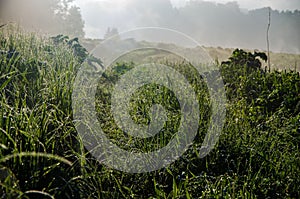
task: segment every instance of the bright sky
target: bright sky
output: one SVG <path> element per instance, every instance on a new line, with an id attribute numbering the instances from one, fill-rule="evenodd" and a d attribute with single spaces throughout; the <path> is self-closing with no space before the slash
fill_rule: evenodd
<path id="1" fill-rule="evenodd" d="M 290 9 L 288 10 L 293 10 L 297 9 L 300 10 L 300 0 L 237 0 L 237 1 L 241 8 L 250 9 L 254 9 L 264 7 L 269 7 L 269 5 L 272 9 L 285 10 Z M 114 2 L 120 6 L 123 4 L 127 4 L 125 3 L 131 0 L 75 0 L 75 3 L 80 6 L 84 6 L 90 2 L 105 1 L 109 1 L 110 3 Z M 171 0 L 174 6 L 183 6 L 188 0 Z M 235 1 L 233 0 L 205 0 L 208 1 L 220 3 L 225 3 Z"/>
<path id="2" fill-rule="evenodd" d="M 131 29 L 137 26 L 131 19 L 136 17 L 136 11 L 128 11 L 127 5 L 138 3 L 140 5 L 143 0 L 74 0 L 75 4 L 80 7 L 85 24 L 85 28 L 86 36 L 94 38 L 102 37 L 108 27 L 118 27 L 118 30 L 126 30 Z M 297 9 L 300 10 L 300 0 L 236 0 L 242 10 L 249 10 L 266 7 L 270 7 L 274 10 L 291 10 L 293 11 Z M 189 0 L 170 0 L 174 7 L 179 7 L 184 6 Z M 209 2 L 224 3 L 232 2 L 235 0 L 204 0 Z M 142 14 L 141 18 L 145 17 L 145 18 L 149 19 L 150 18 L 154 19 L 154 17 L 150 17 L 146 10 L 144 14 L 143 12 L 137 14 Z M 148 0 L 146 3 L 148 4 L 152 2 Z M 204 1 L 202 0 L 191 0 L 194 1 Z"/>

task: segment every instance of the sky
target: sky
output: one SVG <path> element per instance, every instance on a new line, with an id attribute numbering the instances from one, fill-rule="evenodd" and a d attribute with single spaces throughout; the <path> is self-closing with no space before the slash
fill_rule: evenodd
<path id="1" fill-rule="evenodd" d="M 92 38 L 102 39 L 109 28 L 117 28 L 119 32 L 124 32 L 141 27 L 161 27 L 173 29 L 184 33 L 194 38 L 202 44 L 208 46 L 236 47 L 249 48 L 255 47 L 259 48 L 264 47 L 266 30 L 268 19 L 268 10 L 264 9 L 260 11 L 255 11 L 255 16 L 249 11 L 261 8 L 271 7 L 273 11 L 271 31 L 271 39 L 273 46 L 272 50 L 287 52 L 300 52 L 300 23 L 299 16 L 288 17 L 273 10 L 285 11 L 288 10 L 300 10 L 300 0 L 241 0 L 237 1 L 223 0 L 192 0 L 75 0 L 75 4 L 80 8 L 85 25 L 85 37 Z M 203 2 L 199 8 L 197 4 L 189 3 L 189 1 L 198 1 Z M 178 13 L 173 7 L 179 8 Z"/>
<path id="2" fill-rule="evenodd" d="M 223 0 L 115 0 L 74 0 L 74 2 L 80 9 L 81 14 L 84 21 L 84 27 L 85 37 L 97 39 L 109 38 L 117 28 L 119 35 L 122 39 L 129 38 L 139 41 L 144 40 L 153 42 L 169 42 L 170 35 L 157 34 L 148 31 L 150 27 L 154 27 L 176 31 L 181 34 L 184 34 L 195 40 L 201 45 L 227 48 L 266 49 L 266 37 L 270 10 L 266 7 L 271 7 L 271 25 L 269 29 L 270 50 L 278 52 L 289 52 L 300 53 L 300 0 L 241 0 L 237 1 Z M 56 25 L 56 21 L 52 20 L 51 13 L 46 11 L 49 1 L 33 0 L 28 3 L 24 6 L 21 0 L 8 0 L 11 9 L 4 8 L 1 5 L 0 15 L 8 14 L 7 19 L 11 17 L 21 21 L 23 26 L 30 29 L 41 30 L 54 33 L 60 27 Z M 183 45 L 181 40 L 177 39 L 175 43 L 178 45 Z M 143 32 L 135 29 L 141 29 L 146 30 Z M 33 12 L 27 13 L 32 8 Z"/>
<path id="3" fill-rule="evenodd" d="M 237 0 L 239 1 L 235 1 L 240 5 L 241 8 L 248 9 L 255 9 L 265 7 L 270 7 L 274 9 L 281 10 L 289 10 L 300 9 L 300 0 Z M 177 6 L 182 6 L 188 0 L 172 0 L 172 3 Z M 208 1 L 220 3 L 224 3 L 231 2 L 234 0 L 205 0 Z"/>
<path id="4" fill-rule="evenodd" d="M 98 38 L 104 35 L 108 25 L 112 21 L 126 21 L 126 27 L 119 24 L 121 23 L 115 24 L 111 23 L 112 27 L 116 26 L 121 30 L 127 29 L 129 27 L 134 28 L 136 24 L 130 24 L 130 20 L 125 20 L 133 17 L 132 13 L 128 11 L 128 5 L 132 4 L 134 5 L 139 1 L 133 0 L 75 0 L 74 2 L 81 10 L 82 16 L 85 22 L 85 28 L 86 36 L 92 38 Z M 239 0 L 236 1 L 241 9 L 245 11 L 260 8 L 266 7 L 270 7 L 275 10 L 293 10 L 297 9 L 300 10 L 300 0 Z M 173 7 L 179 8 L 184 6 L 189 0 L 170 0 Z M 206 1 L 218 3 L 225 3 L 232 2 L 232 0 L 204 0 Z M 145 13 L 145 17 L 147 17 L 147 13 Z M 200 0 L 193 0 L 196 1 L 202 1 Z"/>
<path id="5" fill-rule="evenodd" d="M 300 10 L 300 0 L 237 0 L 239 1 L 235 1 L 240 5 L 241 8 L 246 9 L 254 9 L 264 7 L 270 7 L 274 9 L 281 10 L 293 10 L 297 9 Z M 83 9 L 91 2 L 104 2 L 106 1 L 114 4 L 119 7 L 129 2 L 131 0 L 75 0 L 75 3 Z M 171 0 L 173 6 L 177 7 L 184 6 L 187 1 L 190 1 L 188 0 Z M 231 2 L 234 0 L 205 0 L 208 1 L 212 2 L 223 3 Z"/>

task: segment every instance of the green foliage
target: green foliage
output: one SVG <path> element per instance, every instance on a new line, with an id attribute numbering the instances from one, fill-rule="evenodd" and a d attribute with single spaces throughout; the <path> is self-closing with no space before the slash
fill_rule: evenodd
<path id="1" fill-rule="evenodd" d="M 254 52 L 253 54 L 250 52 L 245 52 L 245 51 L 241 49 L 237 49 L 233 51 L 232 55 L 229 59 L 230 61 L 221 63 L 224 65 L 227 64 L 227 65 L 231 65 L 246 66 L 248 70 L 255 69 L 260 69 L 261 65 L 260 61 L 256 58 L 258 57 L 262 59 L 263 61 L 267 61 L 267 57 L 265 53 L 259 52 Z"/>
<path id="2" fill-rule="evenodd" d="M 254 76 L 257 74 L 263 73 L 260 60 L 257 58 L 261 58 L 263 61 L 267 61 L 267 57 L 265 53 L 257 52 L 252 53 L 250 52 L 246 52 L 241 49 L 237 49 L 233 51 L 232 55 L 229 59 L 229 61 L 225 61 L 221 63 L 221 68 L 220 68 L 223 78 L 224 82 L 227 87 L 227 97 L 230 99 L 236 98 L 239 92 L 243 92 L 246 95 L 251 95 L 252 90 L 249 90 L 248 85 L 244 86 L 247 87 L 245 90 L 241 89 L 242 83 L 247 82 L 251 84 L 256 84 Z M 251 80 L 249 81 L 246 80 Z"/>
<path id="3" fill-rule="evenodd" d="M 0 108 L 0 135 L 1 139 L 0 158 L 0 164 L 8 173 L 13 173 L 12 177 L 1 178 L 1 184 L 0 195 L 6 198 L 14 198 L 18 196 L 27 197 L 31 197 L 26 192 L 33 190 L 45 191 L 53 194 L 52 189 L 57 190 L 55 195 L 62 192 L 72 194 L 62 186 L 75 175 L 71 171 L 65 172 L 72 167 L 60 161 L 68 158 L 68 162 L 72 162 L 76 159 L 72 153 L 76 148 L 78 144 L 71 118 L 71 98 L 72 82 L 75 77 L 76 71 L 80 65 L 78 61 L 74 57 L 73 52 L 66 47 L 61 46 L 58 48 L 49 41 L 45 42 L 33 35 L 26 35 L 17 33 L 13 33 L 7 37 L 0 32 L 1 42 L 1 49 L 4 53 L 0 55 L 0 62 L 1 68 L 0 75 L 1 95 Z M 8 186 L 5 182 L 11 183 L 13 186 Z M 10 57 L 13 48 L 15 53 Z"/>
<path id="4" fill-rule="evenodd" d="M 49 40 L 30 35 L 15 33 L 7 35 L 0 33 L 0 155 L 0 197 L 5 198 L 180 198 L 299 198 L 300 170 L 300 158 L 299 154 L 300 138 L 299 94 L 300 82 L 299 73 L 293 71 L 275 72 L 263 72 L 257 58 L 267 59 L 262 53 L 245 53 L 241 50 L 236 51 L 228 63 L 223 63 L 220 67 L 224 80 L 228 97 L 226 122 L 218 144 L 210 154 L 201 160 L 197 156 L 210 116 L 209 96 L 203 79 L 196 73 L 192 66 L 186 63 L 168 64 L 184 75 L 193 87 L 200 103 L 200 111 L 202 118 L 198 134 L 192 146 L 176 162 L 165 168 L 150 173 L 136 174 L 123 173 L 106 167 L 92 157 L 85 149 L 73 126 L 71 105 L 72 87 L 76 74 L 83 60 L 89 60 L 86 50 L 81 47 L 77 39 L 73 39 L 60 35 Z M 98 116 L 104 130 L 114 143 L 130 151 L 135 147 L 142 151 L 151 151 L 163 146 L 167 143 L 170 136 L 176 129 L 176 123 L 180 115 L 178 111 L 179 105 L 172 91 L 162 86 L 148 85 L 138 90 L 131 100 L 131 114 L 137 123 L 149 123 L 148 107 L 155 103 L 160 103 L 169 110 L 168 119 L 170 126 L 166 125 L 165 134 L 161 134 L 150 144 L 145 147 L 142 140 L 135 140 L 125 136 L 114 123 L 110 110 L 110 100 L 112 87 L 121 76 L 136 66 L 132 63 L 119 63 L 103 74 L 99 81 L 96 107 L 99 111 Z M 156 146 L 154 141 L 159 141 Z"/>
<path id="5" fill-rule="evenodd" d="M 88 53 L 88 51 L 79 43 L 79 39 L 76 37 L 72 39 L 69 39 L 69 37 L 64 35 L 58 35 L 56 36 L 51 38 L 56 46 L 60 45 L 60 44 L 68 46 L 73 52 L 75 56 L 75 58 L 77 58 L 81 64 L 85 61 L 87 61 L 90 65 L 97 64 L 102 67 L 102 61 L 94 56 Z"/>

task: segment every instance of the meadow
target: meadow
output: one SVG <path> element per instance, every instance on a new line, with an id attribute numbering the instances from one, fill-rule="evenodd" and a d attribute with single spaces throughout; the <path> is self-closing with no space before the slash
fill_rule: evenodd
<path id="1" fill-rule="evenodd" d="M 127 173 L 112 169 L 100 163 L 85 148 L 77 132 L 73 122 L 72 101 L 72 91 L 77 72 L 86 59 L 93 59 L 77 40 L 62 36 L 51 38 L 40 37 L 32 33 L 25 33 L 2 29 L 0 33 L 0 151 L 0 198 L 213 198 L 299 198 L 300 172 L 300 73 L 292 69 L 282 70 L 268 70 L 265 66 L 266 54 L 247 52 L 238 49 L 233 51 L 227 62 L 219 63 L 219 68 L 225 85 L 227 99 L 225 124 L 216 147 L 204 158 L 198 158 L 198 150 L 203 140 L 211 114 L 207 88 L 203 80 L 188 62 L 168 63 L 175 69 L 185 76 L 194 89 L 201 104 L 199 109 L 202 119 L 195 139 L 192 145 L 180 158 L 167 167 L 152 172 L 136 174 Z M 177 129 L 178 120 L 180 119 L 179 105 L 171 90 L 151 84 L 140 89 L 130 102 L 131 114 L 137 123 L 149 123 L 149 108 L 153 102 L 160 104 L 168 110 L 168 122 L 157 136 L 147 140 L 147 145 L 143 144 L 145 140 L 125 136 L 115 123 L 110 111 L 111 89 L 116 81 L 125 73 L 135 67 L 135 63 L 118 63 L 99 78 L 96 107 L 103 131 L 117 145 L 127 150 L 152 151 L 165 146 Z"/>

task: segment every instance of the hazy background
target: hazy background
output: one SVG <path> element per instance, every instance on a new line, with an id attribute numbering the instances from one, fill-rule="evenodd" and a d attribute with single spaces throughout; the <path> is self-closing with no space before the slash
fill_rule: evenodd
<path id="1" fill-rule="evenodd" d="M 102 38 L 108 27 L 116 27 L 120 32 L 137 27 L 146 26 L 157 26 L 175 29 L 190 35 L 204 45 L 208 46 L 237 47 L 255 49 L 266 49 L 266 33 L 268 21 L 268 6 L 272 7 L 270 36 L 271 50 L 278 52 L 290 52 L 299 53 L 300 45 L 300 15 L 299 11 L 295 12 L 296 8 L 300 10 L 300 0 L 243 0 L 236 2 L 231 2 L 227 0 L 211 0 L 206 2 L 200 1 L 172 0 L 117 0 L 113 1 L 99 0 L 76 0 L 75 3 L 80 6 L 85 23 L 85 29 L 87 37 L 98 38 Z"/>
<path id="2" fill-rule="evenodd" d="M 102 39 L 108 31 L 108 27 L 116 33 L 125 31 L 139 27 L 144 27 L 155 26 L 174 29 L 182 32 L 194 38 L 201 44 L 206 46 L 255 49 L 266 50 L 266 35 L 268 20 L 268 7 L 272 7 L 271 14 L 270 43 L 271 50 L 277 52 L 283 52 L 300 53 L 300 0 L 242 0 L 235 2 L 224 0 L 211 0 L 207 1 L 197 0 L 192 1 L 184 0 L 0 0 L 2 16 L 11 19 L 22 13 L 22 17 L 17 18 L 29 27 L 41 30 L 48 30 L 51 34 L 62 33 L 83 37 Z M 13 6 L 9 9 L 4 8 L 3 2 L 11 5 L 15 2 Z M 59 14 L 54 17 L 50 14 L 54 12 Z M 48 8 L 55 2 L 56 7 Z"/>

